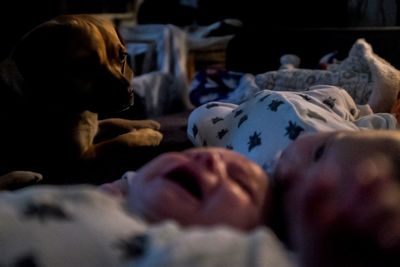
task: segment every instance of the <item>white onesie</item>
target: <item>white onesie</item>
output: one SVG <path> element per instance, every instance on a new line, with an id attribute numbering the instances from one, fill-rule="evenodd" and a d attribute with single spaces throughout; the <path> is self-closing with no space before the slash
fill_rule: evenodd
<path id="1" fill-rule="evenodd" d="M 218 102 L 210 102 L 195 109 L 189 116 L 187 133 L 190 140 L 197 146 L 212 146 L 225 147 L 237 151 L 258 163 L 270 174 L 281 151 L 300 135 L 313 132 L 343 130 L 355 131 L 363 129 L 396 129 L 397 121 L 393 115 L 385 113 L 370 114 L 365 116 L 360 116 L 360 110 L 352 98 L 345 90 L 338 87 L 325 85 L 312 86 L 309 91 L 299 92 L 290 92 L 263 90 L 257 93 L 250 99 L 240 105 Z"/>

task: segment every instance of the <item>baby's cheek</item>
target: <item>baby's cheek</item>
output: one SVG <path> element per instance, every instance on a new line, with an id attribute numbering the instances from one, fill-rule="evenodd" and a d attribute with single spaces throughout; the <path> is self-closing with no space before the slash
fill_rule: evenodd
<path id="1" fill-rule="evenodd" d="M 395 217 L 400 217 L 400 186 L 395 182 L 376 179 L 375 181 L 368 184 L 360 184 L 351 191 L 347 200 L 343 206 L 344 213 L 348 219 L 349 223 L 351 223 L 362 229 L 375 229 L 377 232 L 379 228 L 383 227 L 384 223 L 389 222 Z"/>
<path id="2" fill-rule="evenodd" d="M 336 219 L 338 214 L 337 205 L 337 196 L 335 191 L 336 185 L 332 180 L 320 178 L 322 179 L 316 179 L 312 181 L 308 180 L 304 180 L 302 184 L 297 183 L 297 188 L 292 188 L 292 193 L 289 200 L 289 211 L 302 228 L 303 227 L 312 231 L 321 232 L 325 231 Z"/>
<path id="3" fill-rule="evenodd" d="M 238 188 L 232 187 L 231 189 L 219 194 L 219 197 L 214 198 L 213 201 L 208 203 L 207 207 L 202 214 L 204 220 L 206 221 L 213 222 L 213 224 L 226 224 L 242 230 L 249 230 L 260 224 L 260 213 L 262 212 L 254 203 L 247 193 Z"/>

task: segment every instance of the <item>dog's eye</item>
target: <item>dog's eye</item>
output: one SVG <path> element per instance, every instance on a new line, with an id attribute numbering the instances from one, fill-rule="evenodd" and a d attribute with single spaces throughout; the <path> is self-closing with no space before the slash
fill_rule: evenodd
<path id="1" fill-rule="evenodd" d="M 119 53 L 119 59 L 121 63 L 124 63 L 125 62 L 128 55 L 128 53 L 126 51 L 122 50 L 120 50 Z"/>

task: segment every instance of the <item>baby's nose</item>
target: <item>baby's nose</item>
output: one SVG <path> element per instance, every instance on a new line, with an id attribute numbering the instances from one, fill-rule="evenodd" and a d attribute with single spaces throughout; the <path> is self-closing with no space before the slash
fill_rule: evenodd
<path id="1" fill-rule="evenodd" d="M 221 162 L 221 158 L 219 154 L 215 153 L 200 153 L 195 156 L 195 161 L 202 166 L 207 170 L 214 173 L 214 172 L 218 172 L 220 167 Z"/>
<path id="2" fill-rule="evenodd" d="M 222 160 L 220 155 L 215 153 L 204 153 L 198 154 L 195 158 L 196 163 L 202 166 L 204 172 L 202 176 L 201 183 L 202 190 L 205 196 L 211 194 L 216 187 L 220 184 L 224 176 L 226 171 Z"/>

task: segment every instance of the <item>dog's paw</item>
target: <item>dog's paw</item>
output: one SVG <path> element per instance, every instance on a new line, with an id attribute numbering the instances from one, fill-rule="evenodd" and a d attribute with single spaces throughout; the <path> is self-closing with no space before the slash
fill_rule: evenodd
<path id="1" fill-rule="evenodd" d="M 143 129 L 147 128 L 155 130 L 159 130 L 161 126 L 157 121 L 151 120 L 130 120 L 119 118 L 110 118 L 104 119 L 99 121 L 98 126 L 98 131 L 94 139 L 94 143 L 97 144 L 104 141 L 109 140 L 116 138 L 120 138 L 121 135 L 128 134 L 137 130 Z"/>
<path id="2" fill-rule="evenodd" d="M 156 130 L 159 130 L 161 127 L 160 123 L 156 121 L 152 120 L 132 120 L 131 123 L 132 128 L 139 129 L 148 128 Z"/>
<path id="3" fill-rule="evenodd" d="M 151 142 L 150 145 L 155 146 L 159 145 L 161 142 L 163 138 L 163 136 L 161 132 L 147 128 L 148 129 L 143 129 L 141 130 L 146 130 L 149 141 Z M 150 130 L 152 131 L 149 131 Z"/>
<path id="4" fill-rule="evenodd" d="M 141 129 L 138 129 L 128 133 L 122 135 L 119 137 L 122 137 L 127 145 L 131 147 L 144 146 L 155 146 L 159 145 L 162 140 L 163 136 L 159 131 L 154 130 L 150 128 L 145 128 Z"/>
<path id="5" fill-rule="evenodd" d="M 20 188 L 37 183 L 43 179 L 42 175 L 38 173 L 27 171 L 14 171 L 1 176 L 0 177 L 0 190 L 11 190 Z"/>

